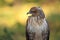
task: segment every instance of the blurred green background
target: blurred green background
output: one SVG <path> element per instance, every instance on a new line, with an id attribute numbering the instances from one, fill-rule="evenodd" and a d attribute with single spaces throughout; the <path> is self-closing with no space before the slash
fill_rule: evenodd
<path id="1" fill-rule="evenodd" d="M 50 30 L 50 40 L 60 40 L 60 0 L 0 0 L 0 40 L 26 40 L 25 33 L 25 29 L 26 21 L 29 15 L 26 14 L 29 10 L 31 7 L 37 6 L 42 7 L 43 10 L 46 16 L 46 18 L 49 24 Z"/>

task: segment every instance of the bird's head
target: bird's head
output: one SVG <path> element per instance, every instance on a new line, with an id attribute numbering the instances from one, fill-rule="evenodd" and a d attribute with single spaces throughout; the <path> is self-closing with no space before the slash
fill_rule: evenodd
<path id="1" fill-rule="evenodd" d="M 42 9 L 43 8 L 37 7 L 32 7 L 28 13 L 26 14 L 32 14 L 32 16 L 39 16 L 43 18 L 45 17 L 44 13 Z"/>

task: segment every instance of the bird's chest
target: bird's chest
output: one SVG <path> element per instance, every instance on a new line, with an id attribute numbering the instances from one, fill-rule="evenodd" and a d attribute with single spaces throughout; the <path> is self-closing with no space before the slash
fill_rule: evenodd
<path id="1" fill-rule="evenodd" d="M 47 27 L 47 24 L 45 20 L 43 19 L 42 21 L 37 19 L 35 16 L 34 18 L 30 18 L 30 20 L 28 22 L 28 28 L 27 26 L 28 32 L 30 32 L 41 33 L 42 31 L 46 31 Z"/>

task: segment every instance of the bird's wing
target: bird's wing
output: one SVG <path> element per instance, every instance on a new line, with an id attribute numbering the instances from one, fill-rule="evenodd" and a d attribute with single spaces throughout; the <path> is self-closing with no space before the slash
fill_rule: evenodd
<path id="1" fill-rule="evenodd" d="M 30 16 L 27 20 L 26 27 L 26 40 L 33 40 L 33 38 L 35 34 L 34 32 L 29 32 L 29 29 L 27 28 L 28 26 L 28 21 L 30 20 Z"/>
<path id="2" fill-rule="evenodd" d="M 49 40 L 50 32 L 49 25 L 46 26 L 48 27 L 46 31 L 42 33 L 43 36 L 43 40 Z M 48 22 L 47 23 L 48 25 Z"/>
<path id="3" fill-rule="evenodd" d="M 26 40 L 33 40 L 33 38 L 35 34 L 30 32 L 29 33 L 27 29 L 26 34 Z"/>
<path id="4" fill-rule="evenodd" d="M 28 24 L 28 20 L 27 18 L 26 27 L 26 40 L 29 40 L 29 36 L 27 28 Z"/>

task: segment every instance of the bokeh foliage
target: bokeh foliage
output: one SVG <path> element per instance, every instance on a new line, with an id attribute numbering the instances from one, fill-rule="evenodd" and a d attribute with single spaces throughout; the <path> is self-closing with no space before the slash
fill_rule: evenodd
<path id="1" fill-rule="evenodd" d="M 52 0 L 49 1 L 49 0 L 18 0 L 18 2 L 15 3 L 18 3 L 19 2 L 19 5 L 21 3 L 25 4 L 26 3 L 26 6 L 28 3 L 37 3 L 40 6 L 40 5 L 47 5 L 47 6 L 51 4 L 52 5 L 53 4 L 53 8 L 52 9 L 54 9 L 54 7 L 56 7 L 56 9 L 53 11 L 49 13 L 49 16 L 47 16 L 47 20 L 49 24 L 49 27 L 50 27 L 50 40 L 60 40 L 60 12 L 55 12 L 55 11 L 60 11 L 58 10 L 60 8 L 60 3 L 59 3 L 60 1 L 59 0 L 54 0 L 55 3 L 55 6 L 54 5 L 52 1 Z M 26 26 L 17 21 L 16 21 L 14 25 L 11 26 L 8 26 L 4 24 L 0 24 L 0 40 L 25 40 L 26 38 L 25 38 L 25 28 L 27 28 L 25 27 Z M 14 5 L 14 3 L 16 0 L 13 1 L 13 2 L 7 2 L 5 0 L 0 0 L 0 8 L 2 7 L 9 6 L 10 8 L 13 8 L 12 6 Z M 0 18 L 1 18 L 0 20 L 2 19 L 2 20 L 7 19 L 10 20 L 11 18 L 13 19 L 12 17 L 13 17 L 13 15 L 11 15 L 8 13 L 8 15 L 5 14 L 5 13 L 0 13 Z M 8 28 L 11 27 L 11 28 Z M 58 1 L 56 2 L 56 1 Z M 7 11 L 7 12 L 9 12 Z M 49 3 L 49 4 L 48 3 Z M 48 5 L 47 5 L 48 4 Z M 58 4 L 58 5 L 57 4 Z M 50 6 L 51 7 L 51 6 Z M 1 9 L 0 9 L 1 10 Z M 51 10 L 50 10 L 51 11 Z M 0 22 L 1 23 L 1 22 Z"/>
<path id="2" fill-rule="evenodd" d="M 60 38 L 60 14 L 54 13 L 53 13 L 47 18 L 50 28 L 50 36 L 51 40 L 60 40 L 59 36 Z"/>
<path id="3" fill-rule="evenodd" d="M 15 22 L 17 23 L 11 27 L 13 28 L 8 28 L 5 26 L 1 25 L 0 28 L 0 40 L 19 40 L 21 39 L 22 40 L 21 38 L 23 38 L 23 40 L 25 39 L 24 36 L 25 38 L 25 27 L 21 24 L 19 22 Z M 18 39 L 17 39 L 17 38 L 18 38 Z"/>

